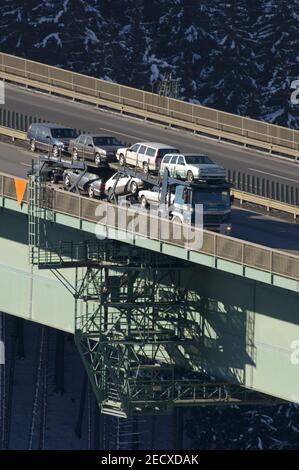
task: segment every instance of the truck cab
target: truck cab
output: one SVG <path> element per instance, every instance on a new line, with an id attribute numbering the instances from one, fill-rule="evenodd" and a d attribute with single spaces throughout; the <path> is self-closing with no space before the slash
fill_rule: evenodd
<path id="1" fill-rule="evenodd" d="M 224 182 L 225 183 L 213 185 L 209 184 L 193 185 L 179 184 L 175 186 L 173 206 L 171 210 L 172 219 L 194 225 L 198 224 L 199 220 L 203 219 L 203 224 L 204 228 L 224 234 L 230 234 L 231 230 L 231 209 L 230 186 L 228 183 Z M 201 218 L 201 210 L 202 212 L 202 219 Z"/>

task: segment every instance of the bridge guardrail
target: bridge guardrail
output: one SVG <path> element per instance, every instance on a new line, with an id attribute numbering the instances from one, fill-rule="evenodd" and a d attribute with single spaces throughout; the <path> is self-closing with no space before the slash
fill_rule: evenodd
<path id="1" fill-rule="evenodd" d="M 26 132 L 21 131 L 17 130 L 2 126 L 0 126 L 0 134 L 12 137 L 12 140 L 18 139 L 21 140 L 26 140 L 27 136 Z"/>
<path id="2" fill-rule="evenodd" d="M 294 184 L 289 184 L 283 181 L 275 181 L 271 178 L 257 175 L 250 172 L 243 172 L 243 171 L 227 169 L 226 172 L 226 179 L 231 183 L 233 188 L 238 191 L 252 194 L 283 203 L 294 206 L 299 206 L 299 186 Z"/>
<path id="3" fill-rule="evenodd" d="M 210 108 L 166 97 L 91 77 L 6 54 L 0 52 L 0 75 L 3 79 L 38 89 L 91 103 L 97 106 L 101 106 L 136 115 L 146 119 L 156 120 L 169 126 L 181 127 L 196 132 L 209 135 L 220 139 L 229 140 L 245 146 L 250 145 L 271 152 L 276 152 L 287 155 L 297 161 L 299 156 L 299 131 L 294 130 L 245 117 L 235 115 Z"/>
<path id="4" fill-rule="evenodd" d="M 105 201 L 93 200 L 58 189 L 48 187 L 51 210 L 91 222 L 99 222 L 99 216 L 95 213 L 100 204 L 106 217 L 101 220 L 101 225 L 127 232 L 128 236 L 137 235 L 158 241 L 167 241 L 160 234 L 167 232 L 162 225 L 168 224 L 170 236 L 180 233 L 181 225 L 155 217 L 147 213 L 142 214 L 137 224 L 134 210 L 114 205 Z M 189 247 L 187 242 L 187 249 L 237 263 L 243 266 L 251 267 L 293 279 L 299 280 L 299 257 L 291 254 L 252 243 L 203 230 L 203 246 L 199 249 Z M 0 195 L 12 199 L 16 199 L 14 176 L 0 174 Z M 186 247 L 184 240 L 175 239 L 175 243 L 170 239 L 166 242 L 177 246 Z M 198 235 L 199 229 L 188 226 L 189 235 Z M 124 223 L 125 217 L 130 217 L 130 228 Z M 119 215 L 115 218 L 116 210 Z M 28 197 L 26 193 L 24 200 Z"/>
<path id="5" fill-rule="evenodd" d="M 261 196 L 245 192 L 240 191 L 236 189 L 232 189 L 231 192 L 234 196 L 235 199 L 239 200 L 241 205 L 244 202 L 251 203 L 266 208 L 267 212 L 270 212 L 270 210 L 275 210 L 287 213 L 293 216 L 295 222 L 299 216 L 299 206 L 292 205 Z"/>

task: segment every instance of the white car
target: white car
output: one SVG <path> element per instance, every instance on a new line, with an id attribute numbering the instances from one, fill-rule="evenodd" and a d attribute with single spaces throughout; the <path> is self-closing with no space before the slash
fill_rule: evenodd
<path id="1" fill-rule="evenodd" d="M 143 190 L 139 191 L 138 196 L 142 208 L 147 208 L 152 204 L 157 204 L 160 202 L 161 198 L 161 190 L 156 190 L 158 191 L 152 190 Z M 170 198 L 171 200 L 171 205 L 174 201 L 175 195 L 171 194 Z M 169 197 L 167 193 L 166 199 L 167 203 Z"/>
<path id="2" fill-rule="evenodd" d="M 119 148 L 116 153 L 116 157 L 119 161 L 120 165 L 124 166 L 127 164 L 132 166 L 141 168 L 146 175 L 150 171 L 159 171 L 160 165 L 163 158 L 165 154 L 170 153 L 179 153 L 179 150 L 174 148 L 170 145 L 161 143 L 151 142 L 140 142 L 135 144 L 128 148 Z"/>
<path id="3" fill-rule="evenodd" d="M 105 193 L 109 196 L 113 196 L 113 192 L 116 195 L 137 194 L 139 189 L 143 187 L 143 181 L 138 178 L 127 175 L 123 175 L 117 172 L 105 183 Z"/>
<path id="4" fill-rule="evenodd" d="M 207 155 L 191 154 L 171 154 L 169 153 L 163 157 L 160 168 L 160 175 L 163 176 L 165 168 L 168 168 L 170 175 L 175 178 L 183 178 L 190 182 L 192 182 L 197 179 L 205 180 L 220 179 L 225 179 L 225 169 L 221 166 L 214 163 Z"/>

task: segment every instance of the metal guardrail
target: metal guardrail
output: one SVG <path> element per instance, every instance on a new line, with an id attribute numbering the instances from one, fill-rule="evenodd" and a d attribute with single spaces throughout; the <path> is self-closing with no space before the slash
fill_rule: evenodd
<path id="1" fill-rule="evenodd" d="M 235 189 L 230 190 L 236 199 L 239 200 L 241 205 L 245 202 L 251 203 L 266 208 L 267 212 L 270 212 L 270 210 L 275 210 L 287 213 L 293 216 L 295 222 L 299 216 L 299 206 L 292 205 L 278 201 L 268 198 L 245 192 L 240 191 Z"/>
<path id="2" fill-rule="evenodd" d="M 299 207 L 299 186 L 294 184 L 289 184 L 283 181 L 273 181 L 273 179 L 267 178 L 254 174 L 249 173 L 236 170 L 226 169 L 226 179 L 231 183 L 233 188 L 241 192 L 249 193 L 258 196 L 290 205 Z"/>
<path id="3" fill-rule="evenodd" d="M 43 119 L 35 115 L 21 113 L 17 111 L 12 110 L 5 107 L 0 107 L 0 127 L 4 127 L 9 128 L 23 132 L 27 132 L 29 126 L 33 123 L 49 123 L 53 121 Z M 82 134 L 89 133 L 83 129 L 77 128 L 76 131 L 79 134 L 84 133 Z M 55 124 L 63 126 L 67 125 L 67 123 L 63 123 L 55 120 Z"/>
<path id="4" fill-rule="evenodd" d="M 136 235 L 154 240 L 165 241 L 179 247 L 183 247 L 188 250 L 206 254 L 228 261 L 232 261 L 241 265 L 251 267 L 293 279 L 299 280 L 299 257 L 260 245 L 207 231 L 203 231 L 203 246 L 199 249 L 193 246 L 192 248 L 176 235 L 181 232 L 181 225 L 155 217 L 146 212 L 140 215 L 136 223 L 135 211 L 129 208 L 119 207 L 105 201 L 93 200 L 58 189 L 48 187 L 48 195 L 49 207 L 56 212 L 73 216 L 79 219 L 98 223 L 109 228 L 115 228 L 126 233 L 129 238 Z M 6 174 L 0 174 L 0 195 L 15 200 L 16 196 L 14 177 Z M 197 228 L 188 226 L 189 235 L 197 235 L 199 231 Z M 169 239 L 162 238 L 161 234 L 166 232 L 167 226 L 171 229 Z M 96 211 L 100 205 L 104 216 L 100 221 Z M 130 219 L 130 226 L 123 222 Z M 26 193 L 23 201 L 28 201 Z M 172 235 L 175 241 L 171 239 Z"/>
<path id="5" fill-rule="evenodd" d="M 0 126 L 0 134 L 8 136 L 12 138 L 12 140 L 18 139 L 21 140 L 26 140 L 27 136 L 27 133 L 22 131 L 17 130 L 2 126 Z"/>
<path id="6" fill-rule="evenodd" d="M 287 155 L 298 162 L 299 150 L 299 131 L 294 130 L 239 116 L 178 100 L 109 82 L 47 65 L 6 54 L 0 52 L 0 77 L 6 80 L 21 84 L 74 99 L 81 100 L 95 105 L 113 109 L 126 113 L 157 121 L 167 125 L 179 127 L 218 138 L 235 142 L 244 146 L 249 145 L 272 152 L 276 152 Z"/>

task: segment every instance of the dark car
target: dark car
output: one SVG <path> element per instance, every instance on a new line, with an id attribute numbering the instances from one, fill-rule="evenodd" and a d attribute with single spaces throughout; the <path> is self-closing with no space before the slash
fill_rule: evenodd
<path id="1" fill-rule="evenodd" d="M 62 163 L 51 160 L 45 158 L 41 158 L 32 162 L 32 168 L 28 171 L 27 175 L 34 174 L 39 174 L 41 181 L 49 181 L 53 183 L 57 183 L 63 180 L 64 167 Z"/>
<path id="2" fill-rule="evenodd" d="M 69 154 L 69 143 L 71 139 L 75 139 L 77 136 L 75 129 L 70 128 L 55 124 L 39 123 L 32 123 L 29 127 L 27 133 L 27 139 L 30 144 L 30 148 L 33 152 L 37 149 L 45 150 L 52 154 L 54 157 L 58 157 L 62 153 Z"/>
<path id="3" fill-rule="evenodd" d="M 89 197 L 103 197 L 105 194 L 105 182 L 110 178 L 114 171 L 108 167 L 99 168 L 87 167 L 86 170 L 76 168 L 66 169 L 63 174 L 63 179 L 65 187 L 69 190 L 73 187 L 73 191 L 77 189 L 81 192 L 88 193 Z"/>
<path id="4" fill-rule="evenodd" d="M 124 145 L 117 138 L 109 136 L 98 135 L 90 134 L 82 134 L 74 140 L 70 140 L 69 151 L 72 154 L 73 160 L 81 159 L 94 161 L 97 166 L 111 162 L 116 161 L 116 150 Z"/>

